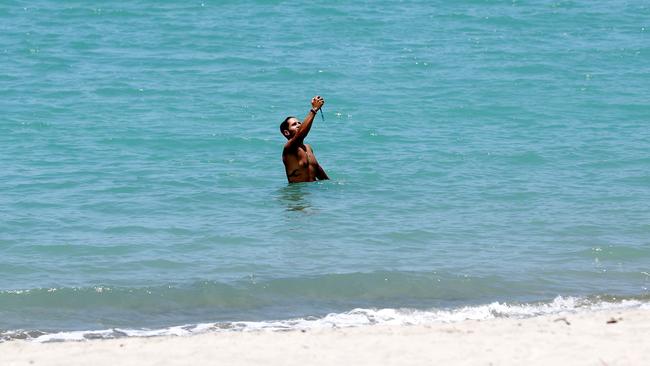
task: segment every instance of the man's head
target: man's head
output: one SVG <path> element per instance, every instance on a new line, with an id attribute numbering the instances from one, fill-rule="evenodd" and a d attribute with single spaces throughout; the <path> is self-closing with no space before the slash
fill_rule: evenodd
<path id="1" fill-rule="evenodd" d="M 302 122 L 297 119 L 296 117 L 290 116 L 289 116 L 281 123 L 280 128 L 281 133 L 288 139 L 291 139 L 296 133 Z"/>

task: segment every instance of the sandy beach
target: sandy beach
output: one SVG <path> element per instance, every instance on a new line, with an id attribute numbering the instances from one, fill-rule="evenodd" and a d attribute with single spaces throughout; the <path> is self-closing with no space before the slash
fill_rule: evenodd
<path id="1" fill-rule="evenodd" d="M 645 365 L 650 358 L 650 310 L 633 309 L 544 316 L 525 319 L 502 319 L 421 326 L 374 326 L 306 331 L 273 332 L 213 333 L 182 337 L 130 338 L 57 343 L 38 343 L 22 341 L 13 341 L 0 344 L 0 366 L 27 365 L 218 365 L 423 365 L 427 364 L 464 365 Z"/>

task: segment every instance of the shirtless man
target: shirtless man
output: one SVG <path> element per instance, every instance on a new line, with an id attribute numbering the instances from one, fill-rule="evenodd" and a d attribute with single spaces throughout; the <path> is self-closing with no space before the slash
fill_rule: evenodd
<path id="1" fill-rule="evenodd" d="M 283 149 L 282 158 L 289 183 L 306 182 L 312 182 L 318 180 L 330 179 L 316 159 L 310 145 L 304 144 L 304 140 L 311 129 L 312 123 L 318 111 L 324 103 L 324 99 L 319 96 L 314 96 L 311 101 L 311 109 L 303 122 L 292 116 L 286 118 L 280 126 L 280 131 L 288 140 Z"/>

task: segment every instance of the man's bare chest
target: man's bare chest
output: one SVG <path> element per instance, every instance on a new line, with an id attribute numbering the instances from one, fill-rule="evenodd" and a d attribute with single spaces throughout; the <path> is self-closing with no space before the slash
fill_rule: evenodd
<path id="1" fill-rule="evenodd" d="M 304 146 L 298 148 L 292 155 L 290 160 L 291 160 L 296 164 L 302 167 L 306 167 L 315 162 L 315 158 L 311 149 L 309 146 Z"/>

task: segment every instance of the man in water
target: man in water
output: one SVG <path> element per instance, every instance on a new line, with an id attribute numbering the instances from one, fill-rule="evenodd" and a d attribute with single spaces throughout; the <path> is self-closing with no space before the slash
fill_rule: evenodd
<path id="1" fill-rule="evenodd" d="M 313 121 L 318 111 L 324 103 L 324 99 L 319 96 L 314 96 L 311 101 L 311 109 L 303 122 L 292 116 L 286 118 L 280 126 L 280 131 L 288 140 L 283 149 L 282 158 L 289 183 L 306 182 L 312 182 L 318 180 L 330 179 L 316 159 L 310 145 L 304 144 L 304 140 L 310 131 Z"/>

